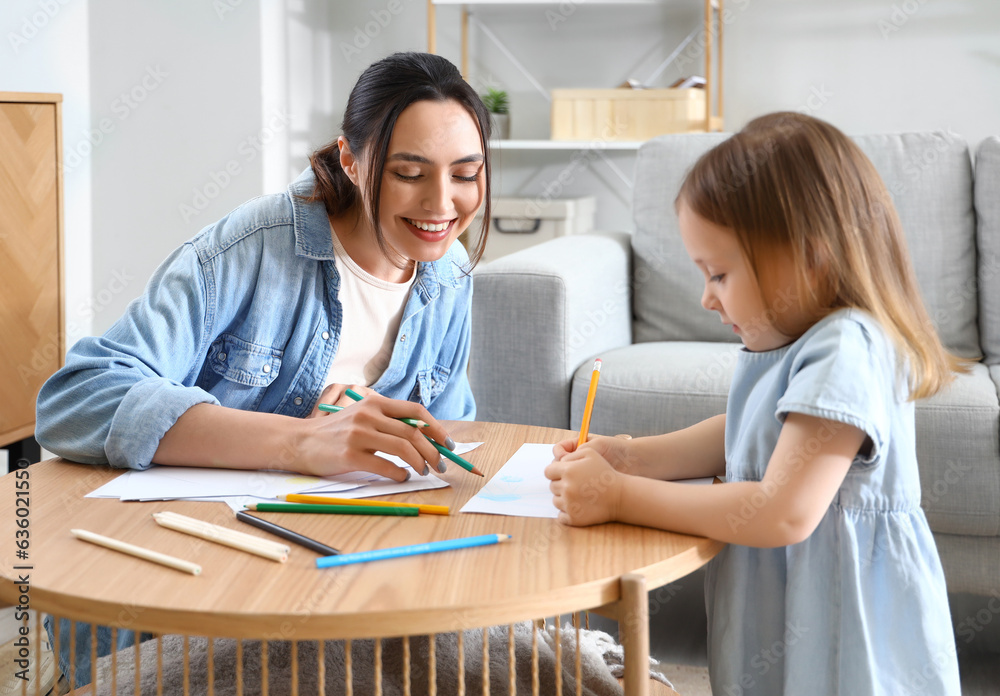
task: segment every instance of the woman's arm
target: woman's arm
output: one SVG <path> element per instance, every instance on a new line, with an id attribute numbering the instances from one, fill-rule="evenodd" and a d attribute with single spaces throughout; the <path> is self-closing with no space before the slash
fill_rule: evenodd
<path id="1" fill-rule="evenodd" d="M 143 294 L 129 305 L 125 312 L 103 336 L 82 338 L 68 352 L 65 366 L 48 379 L 41 389 L 36 402 L 36 437 L 44 448 L 72 460 L 88 463 L 107 463 L 120 468 L 147 468 L 161 436 L 181 414 L 199 403 L 219 403 L 215 396 L 202 389 L 184 384 L 205 349 L 204 328 L 208 314 L 206 284 L 199 259 L 190 242 L 176 249 L 156 270 Z"/>
<path id="2" fill-rule="evenodd" d="M 398 456 L 420 473 L 426 473 L 431 462 L 436 465 L 441 456 L 424 435 L 443 443 L 449 438 L 444 428 L 419 404 L 385 398 L 373 393 L 338 413 L 303 419 L 274 414 L 243 411 L 210 404 L 198 404 L 186 411 L 162 437 L 153 459 L 156 464 L 244 469 L 284 469 L 319 476 L 327 476 L 358 470 L 369 471 L 399 481 L 407 480 L 410 473 L 376 454 L 376 450 Z M 430 424 L 428 428 L 416 428 L 397 420 L 404 417 L 420 419 Z"/>
<path id="3" fill-rule="evenodd" d="M 609 521 L 618 521 L 713 538 L 729 543 L 760 547 L 776 547 L 798 543 L 810 535 L 825 515 L 866 435 L 854 426 L 791 412 L 786 418 L 762 482 L 738 482 L 709 486 L 695 486 L 645 479 L 617 472 L 595 452 L 585 448 L 551 464 L 546 470 L 562 523 L 586 525 Z"/>

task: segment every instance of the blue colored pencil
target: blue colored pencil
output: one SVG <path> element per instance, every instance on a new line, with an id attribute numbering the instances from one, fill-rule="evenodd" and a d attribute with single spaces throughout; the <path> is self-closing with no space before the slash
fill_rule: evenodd
<path id="1" fill-rule="evenodd" d="M 316 562 L 317 568 L 324 568 L 340 566 L 370 561 L 388 559 L 457 549 L 496 544 L 508 540 L 512 536 L 505 534 L 490 534 L 446 540 L 375 550 L 336 555 L 317 558 Z"/>

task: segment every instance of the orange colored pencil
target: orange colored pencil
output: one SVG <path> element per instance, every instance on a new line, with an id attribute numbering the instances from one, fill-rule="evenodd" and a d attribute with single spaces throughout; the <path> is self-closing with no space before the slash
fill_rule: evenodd
<path id="1" fill-rule="evenodd" d="M 596 393 L 601 370 L 602 362 L 599 358 L 595 360 L 584 411 L 580 434 L 578 442 L 578 446 L 582 445 L 588 440 L 589 429 Z"/>
<path id="2" fill-rule="evenodd" d="M 409 507 L 418 508 L 421 514 L 427 514 L 450 515 L 450 507 L 442 505 L 418 504 L 387 501 L 375 501 L 367 499 L 354 499 L 302 494 L 286 494 L 278 497 L 289 502 L 346 505 L 375 506 Z"/>

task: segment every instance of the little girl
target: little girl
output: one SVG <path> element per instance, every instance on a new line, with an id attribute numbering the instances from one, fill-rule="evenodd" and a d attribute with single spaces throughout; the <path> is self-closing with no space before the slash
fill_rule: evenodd
<path id="1" fill-rule="evenodd" d="M 714 538 L 729 543 L 708 566 L 706 584 L 712 693 L 726 696 L 796 694 L 960 694 L 958 668 L 944 578 L 934 541 L 922 510 L 915 447 L 914 401 L 942 390 L 962 363 L 943 348 L 922 305 L 897 214 L 873 165 L 850 139 L 828 123 L 793 112 L 763 116 L 700 158 L 686 178 L 675 202 L 684 246 L 706 281 L 701 304 L 731 326 L 743 341 L 725 413 L 677 432 L 630 440 L 596 436 L 578 449 L 572 439 L 557 444 L 546 472 L 562 522 L 576 526 L 618 521 Z M 685 486 L 668 480 L 725 475 L 725 485 Z"/>

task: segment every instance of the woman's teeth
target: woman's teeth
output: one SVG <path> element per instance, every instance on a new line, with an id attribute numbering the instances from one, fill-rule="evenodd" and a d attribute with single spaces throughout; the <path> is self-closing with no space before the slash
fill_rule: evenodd
<path id="1" fill-rule="evenodd" d="M 450 221 L 445 223 L 435 224 L 427 223 L 420 221 L 409 219 L 405 219 L 411 224 L 424 231 L 433 232 L 438 232 L 446 230 L 452 222 Z"/>

